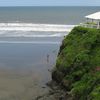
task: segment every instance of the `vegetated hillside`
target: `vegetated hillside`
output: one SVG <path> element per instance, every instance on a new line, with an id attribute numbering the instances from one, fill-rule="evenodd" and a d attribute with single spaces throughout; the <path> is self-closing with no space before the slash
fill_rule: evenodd
<path id="1" fill-rule="evenodd" d="M 78 26 L 79 27 L 76 27 L 70 32 L 68 36 L 66 36 L 61 45 L 57 60 L 56 65 L 52 73 L 52 79 L 56 81 L 64 86 L 71 96 L 72 98 L 72 100 L 100 100 L 100 30 L 98 29 L 86 28 Z"/>

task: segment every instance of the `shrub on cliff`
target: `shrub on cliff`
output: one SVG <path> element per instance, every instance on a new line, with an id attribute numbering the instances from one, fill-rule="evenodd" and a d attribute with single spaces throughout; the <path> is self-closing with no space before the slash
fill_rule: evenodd
<path id="1" fill-rule="evenodd" d="M 98 29 L 86 28 L 82 27 L 78 26 L 80 27 L 75 27 L 69 34 L 69 35 L 65 37 L 60 48 L 60 49 L 57 60 L 56 65 L 56 67 L 52 74 L 53 79 L 57 81 L 63 85 L 71 94 L 73 98 L 73 100 L 100 100 L 100 72 L 99 68 L 100 64 L 100 30 Z"/>

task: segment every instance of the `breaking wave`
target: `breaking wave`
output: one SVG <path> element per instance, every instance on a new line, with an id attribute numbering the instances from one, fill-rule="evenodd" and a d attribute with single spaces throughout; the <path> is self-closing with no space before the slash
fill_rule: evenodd
<path id="1" fill-rule="evenodd" d="M 0 23 L 0 36 L 3 37 L 59 37 L 67 35 L 68 31 L 69 33 L 75 25 L 65 25 L 49 24 L 41 24 L 25 23 Z"/>

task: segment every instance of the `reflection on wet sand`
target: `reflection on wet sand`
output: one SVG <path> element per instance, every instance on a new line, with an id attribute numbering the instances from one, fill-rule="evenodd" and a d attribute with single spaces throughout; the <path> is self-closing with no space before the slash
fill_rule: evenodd
<path id="1" fill-rule="evenodd" d="M 49 88 L 46 85 L 46 84 L 51 78 L 50 71 L 49 73 L 48 69 L 52 69 L 52 68 L 54 65 L 56 58 L 57 52 L 55 55 L 53 52 L 54 50 L 58 51 L 59 45 L 54 44 L 52 45 L 45 44 L 41 45 L 25 44 L 0 44 L 0 100 L 35 100 L 35 98 L 41 95 L 43 95 L 48 92 Z M 47 54 L 49 54 L 49 57 L 47 57 Z"/>

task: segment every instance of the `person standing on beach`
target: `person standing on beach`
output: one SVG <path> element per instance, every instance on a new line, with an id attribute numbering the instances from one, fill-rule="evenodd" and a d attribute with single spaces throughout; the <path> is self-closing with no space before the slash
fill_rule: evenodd
<path id="1" fill-rule="evenodd" d="M 47 54 L 47 63 L 49 63 L 49 54 Z"/>

